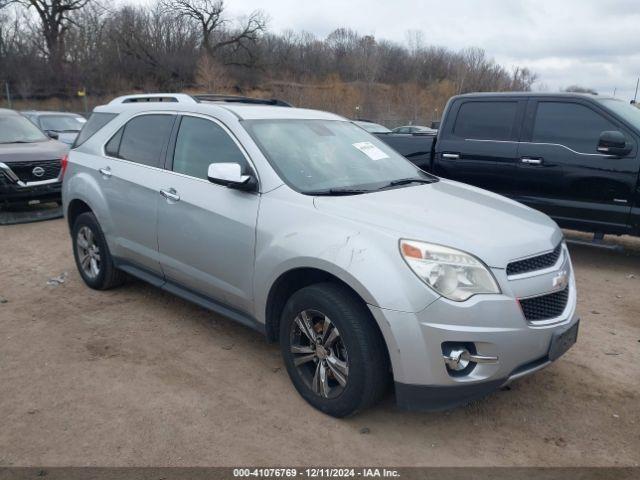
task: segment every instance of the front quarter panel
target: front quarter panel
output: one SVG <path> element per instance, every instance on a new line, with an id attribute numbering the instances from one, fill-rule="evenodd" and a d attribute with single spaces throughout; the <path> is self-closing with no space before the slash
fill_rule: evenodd
<path id="1" fill-rule="evenodd" d="M 256 319 L 265 323 L 265 311 L 270 288 L 283 273 L 299 268 L 316 268 L 332 274 L 353 288 L 367 304 L 382 308 L 408 312 L 421 311 L 439 297 L 425 285 L 413 274 L 400 255 L 397 235 L 386 231 L 320 212 L 313 206 L 313 197 L 301 195 L 284 186 L 262 197 L 257 232 L 255 281 Z"/>

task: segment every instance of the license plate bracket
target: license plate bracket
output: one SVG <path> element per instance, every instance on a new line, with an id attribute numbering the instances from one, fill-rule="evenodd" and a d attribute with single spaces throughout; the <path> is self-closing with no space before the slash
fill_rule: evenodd
<path id="1" fill-rule="evenodd" d="M 548 356 L 550 361 L 554 361 L 565 353 L 576 343 L 578 334 L 579 324 L 579 320 L 569 328 L 561 332 L 554 334 L 551 340 Z"/>

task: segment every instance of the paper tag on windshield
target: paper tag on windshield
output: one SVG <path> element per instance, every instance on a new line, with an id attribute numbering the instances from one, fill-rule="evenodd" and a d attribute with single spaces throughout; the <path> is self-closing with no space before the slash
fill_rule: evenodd
<path id="1" fill-rule="evenodd" d="M 387 154 L 383 151 L 370 142 L 359 142 L 352 145 L 367 155 L 371 159 L 375 161 L 387 158 L 389 158 Z"/>

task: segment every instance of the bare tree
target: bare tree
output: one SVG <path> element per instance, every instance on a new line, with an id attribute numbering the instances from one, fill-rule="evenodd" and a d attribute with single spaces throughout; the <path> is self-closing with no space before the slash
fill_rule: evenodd
<path id="1" fill-rule="evenodd" d="M 50 64 L 57 81 L 61 81 L 65 51 L 64 38 L 72 23 L 70 16 L 72 12 L 79 10 L 86 6 L 89 0 L 10 0 L 10 3 L 20 4 L 28 8 L 34 8 L 36 11 L 40 20 L 40 29 L 44 39 Z"/>
<path id="2" fill-rule="evenodd" d="M 210 57 L 220 59 L 224 54 L 228 53 L 222 61 L 228 65 L 232 64 L 250 66 L 255 63 L 254 51 L 257 40 L 266 29 L 267 19 L 261 11 L 254 11 L 235 28 L 232 25 L 230 20 L 224 16 L 225 5 L 223 0 L 161 0 L 161 4 L 165 10 L 194 22 L 199 27 L 201 38 L 201 46 Z M 239 52 L 245 53 L 246 61 L 241 61 L 237 59 Z M 228 59 L 235 56 L 235 60 Z"/>

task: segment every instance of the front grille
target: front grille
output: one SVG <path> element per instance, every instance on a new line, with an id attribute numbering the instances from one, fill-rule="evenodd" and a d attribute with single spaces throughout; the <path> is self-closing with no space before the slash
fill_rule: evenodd
<path id="1" fill-rule="evenodd" d="M 508 276 L 515 275 L 540 270 L 551 267 L 556 263 L 561 253 L 562 247 L 561 242 L 553 251 L 545 254 L 509 263 L 507 266 L 506 272 Z"/>
<path id="2" fill-rule="evenodd" d="M 44 160 L 40 161 L 30 161 L 12 162 L 7 164 L 22 182 L 32 182 L 50 180 L 58 177 L 61 168 L 61 164 L 60 160 Z M 34 175 L 33 170 L 37 167 L 41 167 L 45 172 L 40 176 Z"/>
<path id="3" fill-rule="evenodd" d="M 526 320 L 531 321 L 538 321 L 552 319 L 560 316 L 563 312 L 567 304 L 569 293 L 569 286 L 563 290 L 549 294 L 531 298 L 523 299 L 519 301 Z"/>

